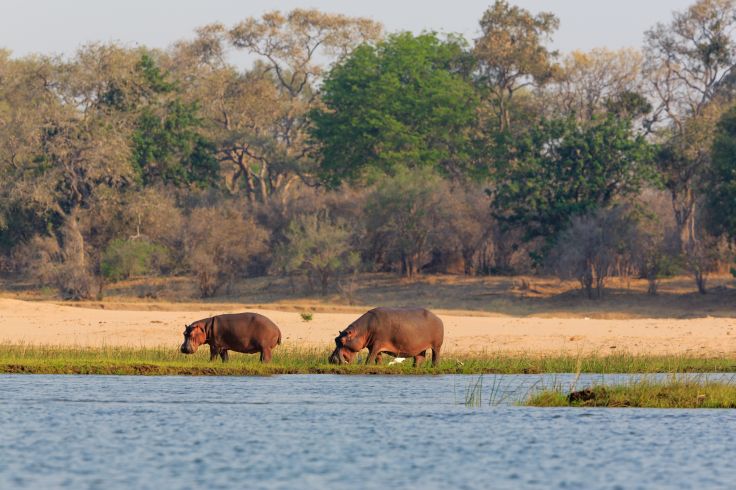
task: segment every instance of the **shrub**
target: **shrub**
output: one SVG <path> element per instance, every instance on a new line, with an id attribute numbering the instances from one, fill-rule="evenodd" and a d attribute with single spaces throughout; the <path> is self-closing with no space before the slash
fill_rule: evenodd
<path id="1" fill-rule="evenodd" d="M 194 209 L 189 217 L 187 234 L 185 240 L 189 268 L 195 274 L 200 292 L 202 297 L 214 296 L 222 286 L 226 285 L 230 288 L 235 279 L 246 274 L 249 265 L 257 255 L 267 251 L 268 233 L 250 218 L 245 218 L 234 203 L 223 203 L 218 208 L 210 207 Z"/>
<path id="2" fill-rule="evenodd" d="M 108 280 L 116 281 L 134 276 L 150 275 L 160 271 L 168 262 L 168 253 L 167 248 L 144 239 L 140 240 L 130 240 L 116 239 L 111 242 L 103 253 L 101 264 L 101 274 Z"/>
<path id="3" fill-rule="evenodd" d="M 609 209 L 600 210 L 590 214 L 574 218 L 569 226 L 560 236 L 549 256 L 549 263 L 561 278 L 574 278 L 578 280 L 589 298 L 602 297 L 606 279 L 612 274 L 617 263 L 616 258 L 629 253 L 635 230 L 635 221 L 628 206 L 619 205 Z"/>
<path id="4" fill-rule="evenodd" d="M 420 271 L 422 266 L 427 262 L 428 254 L 441 239 L 440 224 L 446 222 L 449 213 L 445 206 L 447 192 L 446 183 L 428 169 L 407 169 L 399 168 L 394 176 L 386 178 L 379 182 L 368 198 L 366 208 L 366 219 L 367 241 L 371 250 L 370 254 L 377 259 L 400 263 L 402 276 L 412 277 Z"/>
<path id="5" fill-rule="evenodd" d="M 285 241 L 277 249 L 275 255 L 275 267 L 287 274 L 302 274 L 306 276 L 312 289 L 315 281 L 319 283 L 322 295 L 326 294 L 331 279 L 339 274 L 354 270 L 359 266 L 360 260 L 358 253 L 354 251 L 351 242 L 351 229 L 345 222 L 339 219 L 332 220 L 327 211 L 311 215 L 301 216 L 291 222 L 285 233 Z"/>

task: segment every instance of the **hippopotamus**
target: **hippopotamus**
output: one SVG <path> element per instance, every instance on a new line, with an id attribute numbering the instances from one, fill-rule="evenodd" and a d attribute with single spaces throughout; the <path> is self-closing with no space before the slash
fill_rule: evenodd
<path id="1" fill-rule="evenodd" d="M 257 313 L 224 314 L 196 321 L 186 327 L 184 333 L 184 341 L 180 348 L 182 353 L 193 354 L 201 344 L 210 344 L 210 362 L 219 355 L 224 363 L 228 360 L 228 350 L 245 353 L 260 353 L 260 360 L 265 363 L 271 361 L 271 350 L 281 343 L 281 333 L 278 327 L 269 318 Z"/>
<path id="2" fill-rule="evenodd" d="M 351 363 L 357 352 L 366 347 L 370 350 L 365 364 L 372 362 L 380 363 L 382 351 L 394 357 L 414 357 L 414 366 L 421 364 L 425 359 L 427 349 L 432 348 L 432 365 L 436 366 L 439 361 L 444 332 L 443 323 L 438 317 L 427 309 L 411 307 L 397 308 L 380 307 L 368 311 L 351 324 L 335 338 L 336 348 L 329 358 L 329 362 L 334 364 Z"/>

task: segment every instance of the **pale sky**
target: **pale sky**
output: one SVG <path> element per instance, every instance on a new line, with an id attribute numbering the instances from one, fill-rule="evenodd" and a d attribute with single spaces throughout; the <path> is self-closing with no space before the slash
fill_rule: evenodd
<path id="1" fill-rule="evenodd" d="M 93 41 L 118 41 L 130 47 L 140 45 L 164 49 L 176 40 L 192 37 L 194 28 L 216 21 L 231 25 L 242 19 L 275 9 L 286 11 L 298 7 L 370 17 L 383 23 L 387 31 L 408 30 L 415 32 L 426 30 L 460 33 L 470 40 L 478 36 L 478 19 L 493 0 L 444 0 L 440 1 L 396 0 L 0 0 L 0 47 L 10 49 L 16 57 L 31 53 L 70 54 L 83 43 Z M 534 12 L 544 10 L 553 12 L 560 18 L 561 26 L 554 39 L 553 47 L 563 52 L 579 49 L 587 50 L 597 47 L 641 47 L 644 31 L 657 22 L 669 22 L 672 10 L 683 10 L 695 0 L 510 0 L 510 2 Z"/>

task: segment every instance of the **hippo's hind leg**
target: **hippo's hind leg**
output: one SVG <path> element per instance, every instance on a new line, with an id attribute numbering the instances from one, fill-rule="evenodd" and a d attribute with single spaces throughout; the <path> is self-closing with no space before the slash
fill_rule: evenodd
<path id="1" fill-rule="evenodd" d="M 224 349 L 220 352 L 220 356 L 222 360 L 222 362 L 227 362 L 229 359 L 228 351 L 225 349 Z"/>
<path id="2" fill-rule="evenodd" d="M 440 346 L 433 346 L 432 349 L 432 366 L 435 367 L 439 363 L 440 357 Z"/>
<path id="3" fill-rule="evenodd" d="M 414 360 L 413 365 L 415 367 L 420 366 L 424 361 L 426 357 L 426 350 L 414 356 Z"/>
<path id="4" fill-rule="evenodd" d="M 376 354 L 375 364 L 377 364 L 377 365 L 382 363 L 382 353 L 380 352 L 378 352 L 377 356 Z"/>
<path id="5" fill-rule="evenodd" d="M 260 355 L 260 361 L 263 363 L 268 363 L 271 361 L 272 357 L 271 349 L 266 347 L 264 347 L 261 352 Z"/>

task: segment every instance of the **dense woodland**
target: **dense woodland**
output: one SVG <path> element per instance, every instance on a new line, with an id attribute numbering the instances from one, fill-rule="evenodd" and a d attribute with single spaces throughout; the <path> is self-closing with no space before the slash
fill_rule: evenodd
<path id="1" fill-rule="evenodd" d="M 203 297 L 224 294 L 235 281 L 255 275 L 286 276 L 298 286 L 325 294 L 358 272 L 389 271 L 407 277 L 432 273 L 485 274 L 552 274 L 577 280 L 590 297 L 600 297 L 609 276 L 646 277 L 652 295 L 661 277 L 690 273 L 699 292 L 706 293 L 708 273 L 729 268 L 736 218 L 736 0 L 700 0 L 644 33 L 641 50 L 557 53 L 548 48 L 560 22 L 553 14 L 530 12 L 498 0 L 481 15 L 477 40 L 433 33 L 387 33 L 373 20 L 306 10 L 273 12 L 232 25 L 208 25 L 164 51 L 90 42 L 71 57 L 0 55 L 0 268 L 5 276 L 56 289 L 65 299 L 100 297 L 109 283 L 136 276 L 191 276 Z"/>

